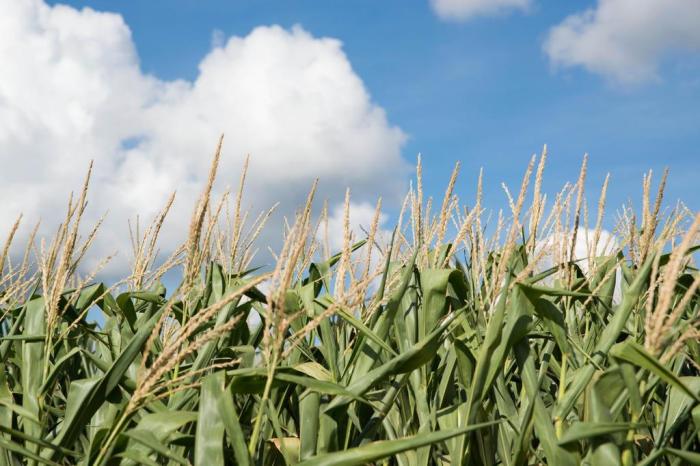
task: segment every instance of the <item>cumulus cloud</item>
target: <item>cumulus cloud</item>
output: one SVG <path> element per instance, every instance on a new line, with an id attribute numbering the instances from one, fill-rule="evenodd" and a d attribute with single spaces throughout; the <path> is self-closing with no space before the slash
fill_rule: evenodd
<path id="1" fill-rule="evenodd" d="M 590 268 L 589 257 L 594 257 L 606 256 L 615 253 L 619 247 L 617 237 L 607 230 L 601 230 L 598 241 L 595 245 L 595 231 L 590 229 L 580 228 L 577 233 L 576 240 L 574 247 L 574 259 L 585 274 Z M 543 257 L 539 264 L 540 270 L 545 270 L 557 264 L 557 257 L 559 257 L 565 252 L 567 259 L 570 251 L 571 237 L 571 233 L 567 236 L 551 234 L 539 240 L 536 245 L 536 254 L 542 253 Z M 560 254 L 556 254 L 558 250 L 562 250 Z"/>
<path id="2" fill-rule="evenodd" d="M 343 52 L 341 42 L 331 38 L 316 38 L 299 26 L 288 30 L 277 26 L 259 27 L 243 37 L 223 38 L 216 32 L 212 50 L 200 61 L 197 79 L 168 81 L 143 73 L 128 27 L 120 15 L 59 5 L 49 6 L 42 0 L 0 0 L 0 63 L 0 164 L 1 232 L 7 232 L 18 213 L 23 212 L 28 224 L 41 218 L 46 232 L 52 231 L 63 216 L 68 192 L 79 189 L 90 159 L 95 159 L 95 168 L 87 215 L 89 223 L 110 210 L 95 245 L 95 258 L 119 249 L 120 265 L 129 259 L 127 218 L 153 216 L 176 188 L 176 202 L 162 239 L 164 250 L 172 249 L 184 238 L 193 204 L 206 179 L 208 166 L 220 133 L 226 134 L 218 181 L 219 190 L 236 184 L 246 153 L 251 156 L 246 198 L 253 210 L 266 208 L 280 200 L 280 214 L 290 214 L 302 202 L 314 178 L 320 178 L 319 195 L 333 205 L 342 201 L 345 186 L 351 186 L 356 202 L 372 202 L 376 196 L 399 197 L 408 166 L 399 153 L 406 135 L 388 122 L 384 109 L 374 103 Z"/>
<path id="3" fill-rule="evenodd" d="M 595 230 L 580 228 L 577 233 L 573 259 L 584 273 L 588 275 L 593 265 L 589 259 L 615 254 L 619 249 L 619 242 L 617 236 L 606 230 L 600 231 L 597 243 L 595 241 Z M 560 263 L 562 254 L 568 259 L 571 241 L 571 233 L 567 236 L 552 234 L 540 239 L 535 246 L 535 255 L 543 254 L 537 265 L 537 271 L 544 271 Z M 616 271 L 616 282 L 613 295 L 613 302 L 618 303 L 621 297 L 621 270 Z M 554 277 L 550 277 L 544 281 L 549 284 L 553 283 Z"/>
<path id="4" fill-rule="evenodd" d="M 501 14 L 515 10 L 525 10 L 531 6 L 532 0 L 430 0 L 431 5 L 435 13 L 443 20 L 464 21 L 477 16 L 487 16 Z"/>
<path id="5" fill-rule="evenodd" d="M 349 220 L 350 232 L 354 241 L 358 241 L 366 236 L 365 232 L 369 232 L 375 215 L 375 206 L 367 202 L 357 203 L 351 202 L 349 208 Z M 319 229 L 318 236 L 320 240 L 325 241 L 325 233 L 327 230 L 329 247 L 334 251 L 339 251 L 343 248 L 344 231 L 344 206 L 339 204 L 332 209 L 328 216 L 327 225 L 321 225 Z M 381 228 L 387 220 L 385 214 L 380 214 L 376 236 L 377 240 L 385 239 L 390 235 L 390 231 Z"/>
<path id="6" fill-rule="evenodd" d="M 591 72 L 599 74 L 623 84 L 635 84 L 655 79 L 660 61 L 668 54 L 675 51 L 700 50 L 700 6 L 697 0 L 599 0 L 595 7 L 572 15 L 550 30 L 543 48 L 555 66 L 581 66 Z"/>

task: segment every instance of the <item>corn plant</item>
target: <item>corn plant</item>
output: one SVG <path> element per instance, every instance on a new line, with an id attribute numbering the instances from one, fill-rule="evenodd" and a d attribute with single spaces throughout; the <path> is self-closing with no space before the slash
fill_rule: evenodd
<path id="1" fill-rule="evenodd" d="M 79 267 L 97 229 L 81 239 L 79 225 L 86 206 L 88 180 L 78 199 L 69 203 L 65 220 L 52 240 L 36 246 L 33 234 L 24 256 L 8 253 L 20 220 L 11 231 L 0 258 L 0 365 L 0 465 L 264 465 L 343 466 L 370 464 L 407 466 L 700 464 L 700 274 L 693 264 L 700 226 L 700 217 L 681 205 L 664 211 L 662 202 L 665 174 L 655 199 L 651 195 L 651 173 L 644 178 L 641 212 L 625 206 L 619 215 L 613 244 L 602 244 L 607 178 L 602 188 L 594 228 L 589 230 L 585 196 L 586 160 L 576 184 L 568 184 L 549 203 L 541 188 L 546 153 L 530 162 L 516 198 L 507 191 L 508 213 L 499 212 L 495 225 L 485 217 L 479 176 L 476 203 L 467 209 L 454 194 L 457 166 L 436 214 L 431 214 L 433 200 L 424 198 L 419 160 L 416 188 L 408 193 L 392 235 L 381 234 L 378 223 L 381 202 L 365 235 L 355 238 L 349 223 L 350 192 L 346 194 L 343 246 L 334 254 L 322 238 L 327 216 L 313 216 L 315 188 L 286 229 L 272 268 L 255 269 L 254 243 L 270 212 L 247 227 L 241 207 L 243 180 L 228 214 L 228 193 L 216 202 L 211 195 L 220 153 L 219 145 L 207 185 L 193 212 L 191 227 L 182 247 L 158 264 L 157 238 L 173 198 L 143 233 L 137 226 L 132 233 L 134 256 L 131 274 L 119 283 L 102 283 Z M 181 284 L 167 291 L 163 283 L 164 273 L 181 268 Z M 587 245 L 587 255 L 575 252 L 580 243 Z"/>

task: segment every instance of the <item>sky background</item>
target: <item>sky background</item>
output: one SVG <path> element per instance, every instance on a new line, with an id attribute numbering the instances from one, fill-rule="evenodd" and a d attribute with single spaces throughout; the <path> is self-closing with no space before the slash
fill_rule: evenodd
<path id="1" fill-rule="evenodd" d="M 495 204 L 501 200 L 500 182 L 518 183 L 530 155 L 548 143 L 550 155 L 548 178 L 550 189 L 557 189 L 563 179 L 575 179 L 583 153 L 590 155 L 591 181 L 601 182 L 606 172 L 612 173 L 611 205 L 616 205 L 639 193 L 644 170 L 671 168 L 670 198 L 680 198 L 698 208 L 700 168 L 700 56 L 691 52 L 700 42 L 688 43 L 691 53 L 669 50 L 668 56 L 660 56 L 658 76 L 642 82 L 621 83 L 579 67 L 565 68 L 555 66 L 542 49 L 549 30 L 569 16 L 597 6 L 595 1 L 536 1 L 525 11 L 505 9 L 499 13 L 446 21 L 435 14 L 428 1 L 284 1 L 175 0 L 129 1 L 71 1 L 62 3 L 120 13 L 131 28 L 143 71 L 168 79 L 196 79 L 198 62 L 211 49 L 213 37 L 245 36 L 256 26 L 278 24 L 287 29 L 298 24 L 315 36 L 338 38 L 354 70 L 364 82 L 374 101 L 386 110 L 390 122 L 400 127 L 409 136 L 401 154 L 412 163 L 419 152 L 423 155 L 428 189 L 439 195 L 456 160 L 464 164 L 462 189 L 482 166 Z"/>
<path id="2" fill-rule="evenodd" d="M 20 69 L 14 82 L 0 76 L 0 124 L 19 121 L 37 130 L 22 140 L 0 132 L 0 155 L 7 178 L 30 180 L 38 187 L 28 216 L 46 218 L 47 199 L 62 199 L 58 194 L 78 187 L 85 160 L 96 159 L 98 181 L 116 173 L 122 182 L 105 181 L 113 190 L 97 206 L 126 192 L 138 193 L 122 205 L 109 208 L 123 226 L 137 207 L 152 211 L 172 187 L 179 187 L 184 198 L 198 191 L 219 131 L 226 133 L 224 156 L 236 161 L 223 167 L 223 177 L 234 179 L 244 154 L 250 152 L 253 172 L 252 198 L 284 197 L 282 210 L 291 211 L 315 175 L 322 177 L 322 195 L 337 207 L 346 184 L 352 187 L 360 224 L 370 215 L 374 196 L 383 194 L 388 212 L 395 211 L 419 152 L 423 157 L 426 192 L 440 198 L 455 161 L 463 163 L 457 194 L 469 203 L 473 198 L 478 170 L 484 168 L 487 207 L 506 207 L 501 181 L 516 191 L 530 156 L 548 144 L 549 156 L 544 186 L 552 195 L 568 180 L 575 181 L 583 154 L 589 153 L 589 196 L 595 199 L 606 172 L 612 173 L 608 204 L 613 210 L 629 199 L 639 204 L 642 173 L 670 168 L 668 200 L 683 199 L 693 210 L 700 208 L 700 3 L 696 0 L 611 0 L 562 2 L 549 0 L 273 1 L 175 0 L 72 1 L 0 0 L 0 11 L 18 39 L 0 38 L 1 67 Z M 49 112 L 62 122 L 62 108 L 83 107 L 81 131 L 64 128 L 24 110 L 29 98 L 14 98 L 35 83 L 48 96 L 67 95 L 51 103 L 31 103 L 34 114 Z M 153 161 L 145 171 L 166 171 L 167 179 L 130 184 L 131 171 L 145 161 Z M 53 55 L 34 61 L 35 54 L 18 38 L 31 36 Z M 40 164 L 72 165 L 69 175 L 57 168 L 34 175 L 33 155 Z M 66 57 L 77 64 L 65 80 L 51 80 Z M 8 218 L 20 208 L 6 187 Z M 73 95 L 83 78 L 95 92 Z M 97 130 L 126 127 L 137 121 L 144 130 Z M 115 14 L 99 19 L 85 8 Z M 122 96 L 115 104 L 103 96 L 112 93 Z M 42 138 L 53 142 L 45 148 L 34 146 Z M 307 74 L 312 62 L 324 72 Z M 263 80 L 254 77 L 261 67 L 267 71 Z M 65 37 L 78 34 L 79 47 Z M 293 104 L 299 111 L 280 117 Z M 246 126 L 251 111 L 257 125 Z M 323 121 L 338 118 L 331 129 Z M 330 45 L 323 38 L 340 41 Z"/>

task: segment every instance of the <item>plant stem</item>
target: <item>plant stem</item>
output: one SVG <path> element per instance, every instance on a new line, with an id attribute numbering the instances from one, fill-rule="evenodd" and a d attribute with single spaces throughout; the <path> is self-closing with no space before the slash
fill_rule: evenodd
<path id="1" fill-rule="evenodd" d="M 270 368 L 260 403 L 260 408 L 258 411 L 255 422 L 254 427 L 250 440 L 248 448 L 250 456 L 253 457 L 254 455 L 260 431 L 262 419 L 263 411 L 269 395 L 274 378 L 278 357 L 278 351 L 275 351 Z"/>
<path id="2" fill-rule="evenodd" d="M 122 414 L 114 427 L 111 431 L 109 436 L 106 440 L 102 446 L 98 455 L 93 465 L 100 466 L 104 464 L 111 449 L 112 444 L 116 439 L 122 428 L 129 417 L 129 411 L 127 410 Z"/>

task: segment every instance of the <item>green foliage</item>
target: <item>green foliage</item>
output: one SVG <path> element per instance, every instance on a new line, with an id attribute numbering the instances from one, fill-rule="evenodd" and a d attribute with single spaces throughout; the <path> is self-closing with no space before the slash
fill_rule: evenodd
<path id="1" fill-rule="evenodd" d="M 53 320 L 47 287 L 38 276 L 29 275 L 23 296 L 1 301 L 0 388 L 0 464 L 161 465 L 165 464 L 345 466 L 375 464 L 399 466 L 681 464 L 700 464 L 700 378 L 697 337 L 692 332 L 698 321 L 697 271 L 691 267 L 692 244 L 679 245 L 671 255 L 662 256 L 662 246 L 673 234 L 663 233 L 643 259 L 624 256 L 629 247 L 592 259 L 600 268 L 584 273 L 570 260 L 538 273 L 532 266 L 538 252 L 530 239 L 479 253 L 475 222 L 463 262 L 450 252 L 456 244 L 435 244 L 419 234 L 413 247 L 397 235 L 383 250 L 377 274 L 360 275 L 369 258 L 352 262 L 373 245 L 374 237 L 325 260 L 311 260 L 308 218 L 302 215 L 287 236 L 286 250 L 273 274 L 234 270 L 219 260 L 202 261 L 202 275 L 168 294 L 159 282 L 118 294 L 102 282 L 61 290 Z M 672 337 L 655 346 L 649 332 L 659 317 Z M 101 313 L 101 324 L 87 323 L 87 309 Z M 610 296 L 616 287 L 624 292 L 619 302 Z"/>

